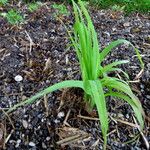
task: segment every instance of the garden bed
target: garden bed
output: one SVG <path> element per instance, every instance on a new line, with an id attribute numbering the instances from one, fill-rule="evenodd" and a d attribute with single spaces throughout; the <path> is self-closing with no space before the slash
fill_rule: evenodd
<path id="1" fill-rule="evenodd" d="M 51 7 L 53 3 L 45 3 L 41 8 L 30 14 L 25 5 L 18 7 L 26 16 L 26 22 L 18 27 L 10 25 L 4 18 L 0 17 L 0 55 L 1 59 L 0 64 L 0 104 L 1 122 L 6 130 L 4 147 L 9 150 L 41 149 L 102 149 L 103 142 L 97 114 L 95 109 L 90 114 L 86 111 L 87 107 L 83 100 L 83 91 L 76 88 L 57 91 L 47 95 L 40 100 L 31 105 L 22 107 L 7 115 L 3 112 L 15 104 L 28 98 L 44 88 L 63 80 L 72 79 L 80 79 L 81 77 L 79 66 L 74 50 L 69 48 L 69 39 L 66 30 L 54 14 L 56 10 Z M 148 142 L 150 139 L 150 53 L 150 15 L 133 14 L 125 18 L 122 12 L 116 12 L 100 10 L 95 10 L 92 7 L 90 10 L 99 39 L 102 48 L 107 45 L 112 41 L 118 39 L 127 39 L 139 49 L 145 64 L 145 69 L 140 78 L 136 78 L 140 71 L 139 63 L 132 48 L 125 46 L 127 45 L 120 46 L 111 53 L 105 62 L 106 64 L 114 60 L 129 59 L 131 64 L 121 66 L 130 76 L 132 90 L 139 98 L 146 114 L 144 134 Z M 146 149 L 146 145 L 141 135 L 135 139 L 135 137 L 139 132 L 133 118 L 133 113 L 128 104 L 111 98 L 107 103 L 109 113 L 110 123 L 107 149 Z M 60 15 L 62 21 L 68 26 L 72 26 L 73 22 L 73 17 Z M 24 79 L 18 83 L 15 79 L 16 75 L 21 75 Z M 67 138 L 64 142 L 60 140 Z M 67 9 L 71 10 L 70 5 Z"/>

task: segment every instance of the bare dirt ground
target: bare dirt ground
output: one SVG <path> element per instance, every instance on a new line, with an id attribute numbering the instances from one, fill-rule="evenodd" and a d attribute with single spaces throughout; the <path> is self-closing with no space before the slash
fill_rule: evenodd
<path id="1" fill-rule="evenodd" d="M 19 102 L 24 100 L 42 89 L 60 81 L 71 79 L 81 79 L 79 67 L 74 50 L 68 47 L 69 41 L 67 33 L 64 27 L 54 15 L 55 10 L 51 7 L 51 3 L 46 3 L 42 7 L 33 13 L 29 13 L 24 4 L 18 8 L 26 17 L 26 21 L 18 27 L 10 25 L 4 18 L 0 17 L 0 102 L 0 118 L 5 130 L 5 136 L 3 144 L 3 148 L 10 150 L 24 150 L 28 149 L 35 150 L 48 149 L 46 150 L 59 149 L 66 150 L 85 149 L 102 149 L 103 142 L 96 111 L 95 109 L 90 115 L 86 110 L 86 106 L 83 101 L 83 94 L 81 90 L 77 89 L 68 89 L 51 93 L 35 103 L 31 105 L 20 108 L 10 114 L 6 115 L 5 112 L 8 108 Z M 139 98 L 146 114 L 144 134 L 148 142 L 150 139 L 150 54 L 150 16 L 147 15 L 135 14 L 125 17 L 121 12 L 116 12 L 91 9 L 90 10 L 98 35 L 102 48 L 112 41 L 119 38 L 128 40 L 134 44 L 139 50 L 145 64 L 145 69 L 141 77 L 135 83 L 131 82 L 130 84 L 134 92 Z M 134 150 L 146 149 L 146 145 L 141 135 L 138 136 L 139 132 L 135 125 L 133 118 L 133 113 L 127 103 L 113 99 L 108 99 L 108 107 L 110 119 L 110 126 L 108 136 L 108 144 L 107 149 L 116 150 L 122 149 L 127 150 L 129 149 Z M 126 59 L 130 59 L 130 64 L 121 66 L 130 76 L 130 80 L 133 82 L 140 71 L 139 63 L 132 48 L 123 45 L 115 49 L 108 57 L 105 63 L 116 60 Z M 70 16 L 60 16 L 64 23 L 68 26 L 72 26 L 74 17 Z M 16 75 L 20 75 L 24 78 L 20 83 L 14 80 Z M 66 142 L 61 140 L 66 138 Z M 72 8 L 68 6 L 69 11 Z"/>

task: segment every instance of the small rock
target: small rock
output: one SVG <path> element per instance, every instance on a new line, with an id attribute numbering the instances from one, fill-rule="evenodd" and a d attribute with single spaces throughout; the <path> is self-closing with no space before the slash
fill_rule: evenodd
<path id="1" fill-rule="evenodd" d="M 148 79 L 150 75 L 150 72 L 147 70 L 145 73 L 145 77 Z"/>
<path id="2" fill-rule="evenodd" d="M 72 68 L 68 68 L 67 71 L 72 71 Z"/>
<path id="3" fill-rule="evenodd" d="M 50 137 L 46 137 L 46 141 L 49 141 L 50 139 Z"/>
<path id="4" fill-rule="evenodd" d="M 69 62 L 68 53 L 66 56 L 66 64 L 70 63 Z"/>
<path id="5" fill-rule="evenodd" d="M 129 119 L 129 115 L 127 114 L 126 113 L 126 118 Z"/>
<path id="6" fill-rule="evenodd" d="M 119 112 L 118 116 L 119 118 L 123 118 L 124 117 L 122 113 L 121 115 Z"/>
<path id="7" fill-rule="evenodd" d="M 16 75 L 18 76 L 15 76 L 14 80 L 15 78 L 15 81 L 19 82 L 23 80 L 23 77 L 20 75 Z"/>
<path id="8" fill-rule="evenodd" d="M 65 113 L 64 115 L 64 112 L 59 112 L 57 116 L 59 117 L 57 118 L 61 118 L 64 117 Z"/>
<path id="9" fill-rule="evenodd" d="M 146 95 L 146 98 L 150 100 L 150 95 Z"/>
<path id="10" fill-rule="evenodd" d="M 46 144 L 42 142 L 42 147 L 43 149 L 47 149 L 47 148 Z"/>
<path id="11" fill-rule="evenodd" d="M 117 29 L 113 27 L 112 30 L 112 31 L 116 31 Z"/>
<path id="12" fill-rule="evenodd" d="M 20 141 L 22 140 L 18 139 L 15 146 L 16 148 L 19 147 L 20 143 L 22 142 Z"/>
<path id="13" fill-rule="evenodd" d="M 35 147 L 35 143 L 31 141 L 30 143 L 29 141 L 29 146 L 34 147 Z"/>
<path id="14" fill-rule="evenodd" d="M 57 124 L 58 123 L 60 123 L 60 121 L 56 119 L 53 121 Z"/>
<path id="15" fill-rule="evenodd" d="M 23 94 L 22 99 L 23 101 L 27 99 L 28 98 L 24 95 Z"/>
<path id="16" fill-rule="evenodd" d="M 23 120 L 22 123 L 24 128 L 27 129 L 28 127 L 28 122 L 25 120 Z"/>
<path id="17" fill-rule="evenodd" d="M 148 63 L 147 66 L 148 70 L 150 70 L 150 63 Z"/>
<path id="18" fill-rule="evenodd" d="M 130 22 L 126 22 L 122 25 L 125 27 L 129 27 L 130 26 Z"/>

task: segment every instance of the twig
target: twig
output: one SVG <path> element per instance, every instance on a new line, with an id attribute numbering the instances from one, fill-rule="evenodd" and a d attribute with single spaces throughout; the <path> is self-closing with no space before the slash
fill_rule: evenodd
<path id="1" fill-rule="evenodd" d="M 11 136 L 14 131 L 15 130 L 11 130 L 10 134 L 9 134 L 5 140 L 5 145 L 7 143 Z"/>
<path id="2" fill-rule="evenodd" d="M 137 125 L 126 121 L 123 121 L 123 120 L 111 117 L 110 117 L 113 121 L 122 123 L 130 126 L 133 127 L 137 128 Z"/>
<path id="3" fill-rule="evenodd" d="M 3 112 L 7 117 L 11 124 L 14 130 L 16 128 L 14 126 L 11 119 L 7 113 L 2 109 Z"/>
<path id="4" fill-rule="evenodd" d="M 78 115 L 76 116 L 83 119 L 90 120 L 99 121 L 99 118 L 94 118 L 86 116 Z"/>
<path id="5" fill-rule="evenodd" d="M 87 134 L 76 134 L 78 135 L 74 135 L 61 140 L 57 142 L 57 144 L 63 146 L 71 144 L 74 142 L 76 142 L 83 139 L 87 138 L 89 135 Z"/>
<path id="6" fill-rule="evenodd" d="M 34 44 L 33 40 L 31 38 L 26 30 L 25 31 L 25 32 L 29 40 L 30 44 L 30 49 L 29 52 L 31 56 L 32 47 Z"/>
<path id="7" fill-rule="evenodd" d="M 112 134 L 112 133 L 116 132 L 116 129 L 113 130 L 106 135 L 108 136 Z"/>
<path id="8" fill-rule="evenodd" d="M 135 80 L 139 80 L 137 79 L 141 78 L 142 75 L 144 71 L 144 69 L 141 69 L 141 70 L 136 76 L 134 79 Z"/>
<path id="9" fill-rule="evenodd" d="M 147 150 L 149 150 L 150 148 L 149 142 L 148 141 L 141 130 L 135 118 L 133 116 L 133 119 L 135 123 L 136 124 L 139 131 L 145 143 Z"/>
<path id="10" fill-rule="evenodd" d="M 45 112 L 47 118 L 49 115 L 48 104 L 47 100 L 48 102 L 47 97 L 47 95 L 44 95 L 44 106 L 46 111 Z"/>
<path id="11" fill-rule="evenodd" d="M 140 82 L 139 78 L 138 80 L 128 81 L 130 83 L 139 83 Z"/>
<path id="12" fill-rule="evenodd" d="M 64 121 L 63 124 L 64 124 L 70 127 L 70 126 L 67 121 L 71 111 L 71 109 L 69 109 L 66 116 Z"/>

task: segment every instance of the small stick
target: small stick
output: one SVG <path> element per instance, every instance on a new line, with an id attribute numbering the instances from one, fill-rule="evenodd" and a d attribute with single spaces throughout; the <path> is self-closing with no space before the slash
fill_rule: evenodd
<path id="1" fill-rule="evenodd" d="M 69 109 L 66 116 L 64 122 L 62 123 L 68 126 L 71 127 L 68 123 L 67 121 L 71 111 L 71 109 Z"/>
<path id="2" fill-rule="evenodd" d="M 94 118 L 86 116 L 78 115 L 76 116 L 83 119 L 90 120 L 99 121 L 99 118 Z"/>
<path id="3" fill-rule="evenodd" d="M 63 146 L 68 145 L 74 142 L 76 142 L 83 139 L 87 138 L 89 135 L 87 134 L 83 135 L 85 134 L 77 134 L 79 135 L 75 135 L 61 140 L 57 142 L 58 145 L 62 145 Z"/>
<path id="4" fill-rule="evenodd" d="M 14 126 L 11 119 L 7 113 L 2 109 L 2 111 L 7 117 L 11 124 L 14 130 L 16 128 Z"/>
<path id="5" fill-rule="evenodd" d="M 96 147 L 98 145 L 99 141 L 99 139 L 95 141 L 95 143 L 90 147 Z"/>
<path id="6" fill-rule="evenodd" d="M 134 79 L 135 80 L 139 80 L 137 79 L 141 78 L 142 75 L 144 71 L 144 69 L 141 69 L 141 70 L 136 76 Z"/>
<path id="7" fill-rule="evenodd" d="M 34 44 L 33 40 L 31 38 L 26 30 L 25 31 L 25 32 L 29 40 L 30 44 L 30 49 L 29 52 L 31 56 L 32 47 Z"/>
<path id="8" fill-rule="evenodd" d="M 47 95 L 44 95 L 44 106 L 46 110 L 45 113 L 47 118 L 49 115 L 48 104 L 47 99 Z"/>
<path id="9" fill-rule="evenodd" d="M 5 145 L 7 143 L 11 136 L 14 131 L 15 130 L 11 130 L 10 134 L 9 134 L 5 140 Z"/>
<path id="10" fill-rule="evenodd" d="M 138 80 L 128 81 L 130 83 L 139 83 L 140 82 L 139 78 Z"/>
<path id="11" fill-rule="evenodd" d="M 106 135 L 108 136 L 112 134 L 112 133 L 116 132 L 116 129 L 113 130 Z"/>
<path id="12" fill-rule="evenodd" d="M 122 123 L 130 126 L 133 127 L 137 128 L 137 125 L 132 123 L 126 122 L 128 121 L 123 121 L 123 120 L 111 117 L 110 117 L 113 121 Z"/>
<path id="13" fill-rule="evenodd" d="M 136 124 L 139 131 L 145 143 L 147 150 L 149 150 L 150 148 L 149 142 L 148 141 L 141 130 L 135 118 L 133 117 L 135 124 Z"/>

